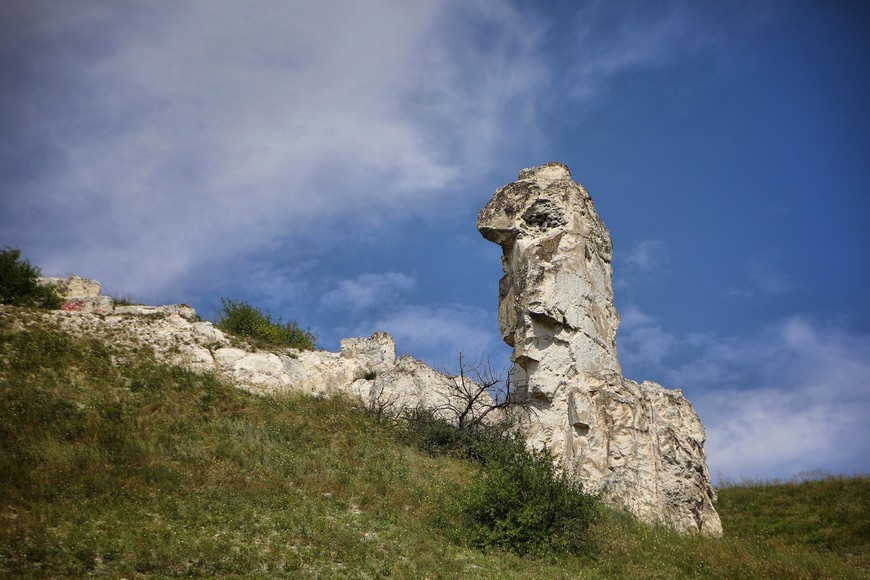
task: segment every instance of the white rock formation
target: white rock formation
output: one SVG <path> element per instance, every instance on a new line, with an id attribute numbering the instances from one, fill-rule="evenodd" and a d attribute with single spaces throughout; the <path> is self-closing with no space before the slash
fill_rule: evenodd
<path id="1" fill-rule="evenodd" d="M 68 298 L 94 298 L 100 296 L 102 285 L 98 280 L 84 278 L 74 275 L 67 278 L 59 277 L 44 277 L 40 278 L 40 283 L 51 286 L 63 297 Z"/>
<path id="2" fill-rule="evenodd" d="M 703 425 L 681 392 L 668 390 L 652 382 L 637 383 L 623 378 L 616 351 L 616 333 L 620 320 L 613 304 L 611 235 L 595 211 L 590 194 L 573 180 L 567 167 L 559 162 L 522 170 L 517 181 L 498 190 L 479 214 L 478 229 L 485 238 L 502 246 L 504 275 L 499 286 L 499 322 L 504 340 L 514 348 L 512 377 L 520 394 L 528 397 L 536 412 L 525 428 L 530 446 L 546 446 L 589 490 L 600 491 L 608 502 L 625 507 L 644 521 L 660 521 L 681 530 L 721 536 L 721 523 L 713 505 L 715 494 L 705 462 Z"/>
<path id="3" fill-rule="evenodd" d="M 113 307 L 113 302 L 110 297 L 101 295 L 102 284 L 96 280 L 73 275 L 68 278 L 56 277 L 43 277 L 39 278 L 40 283 L 53 287 L 59 295 L 66 300 L 62 308 L 67 311 L 75 311 L 104 314 L 110 312 Z"/>
<path id="4" fill-rule="evenodd" d="M 57 321 L 65 329 L 71 332 L 104 338 L 117 346 L 132 349 L 148 346 L 161 360 L 200 371 L 217 373 L 241 388 L 253 393 L 264 395 L 285 392 L 304 392 L 316 396 L 331 396 L 341 392 L 358 398 L 368 407 L 393 414 L 404 408 L 425 407 L 438 411 L 448 420 L 452 418 L 449 403 L 458 406 L 454 386 L 459 379 L 445 375 L 410 357 L 397 358 L 394 340 L 388 333 L 376 332 L 369 338 L 351 338 L 342 340 L 340 353 L 289 349 L 261 350 L 228 338 L 210 322 L 200 320 L 194 309 L 186 305 L 147 306 L 139 305 L 115 305 L 110 297 L 99 295 L 100 283 L 90 280 L 88 295 L 68 294 L 66 288 L 75 288 L 81 278 L 46 280 L 61 290 L 70 305 L 72 300 L 83 300 L 58 311 L 46 311 L 44 315 Z"/>

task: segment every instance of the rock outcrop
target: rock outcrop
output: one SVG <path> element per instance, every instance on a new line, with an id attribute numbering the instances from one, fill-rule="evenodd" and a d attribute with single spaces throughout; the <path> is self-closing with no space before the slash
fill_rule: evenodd
<path id="1" fill-rule="evenodd" d="M 134 351 L 143 347 L 150 348 L 160 360 L 204 372 L 215 372 L 240 388 L 256 394 L 265 395 L 286 392 L 302 392 L 317 396 L 331 396 L 341 393 L 356 398 L 375 412 L 395 414 L 404 409 L 423 407 L 433 410 L 449 421 L 453 419 L 453 410 L 461 406 L 459 382 L 467 379 L 443 374 L 408 356 L 397 357 L 394 339 L 387 333 L 377 332 L 368 338 L 342 339 L 340 352 L 287 349 L 262 350 L 227 336 L 210 322 L 200 320 L 193 308 L 184 304 L 157 306 L 115 304 L 111 297 L 100 295 L 100 282 L 75 276 L 70 278 L 42 278 L 43 283 L 52 284 L 67 301 L 59 311 L 45 311 L 42 315 L 55 321 L 65 330 L 77 334 L 103 338 L 122 350 Z M 486 405 L 485 393 L 479 405 Z"/>
<path id="2" fill-rule="evenodd" d="M 665 523 L 679 530 L 721 535 L 721 523 L 714 507 L 715 494 L 705 462 L 703 426 L 693 408 L 679 390 L 669 390 L 650 382 L 639 383 L 623 378 L 616 351 L 616 333 L 620 320 L 614 306 L 612 280 L 612 246 L 609 232 L 596 212 L 589 193 L 573 180 L 567 167 L 559 162 L 522 170 L 517 181 L 498 190 L 478 215 L 478 229 L 486 239 L 502 246 L 504 276 L 499 285 L 499 322 L 504 341 L 513 347 L 513 380 L 519 396 L 526 397 L 535 412 L 524 427 L 531 447 L 547 446 L 561 462 L 588 490 L 600 491 L 606 501 L 626 508 L 644 521 Z"/>
<path id="3" fill-rule="evenodd" d="M 102 286 L 100 282 L 74 275 L 67 278 L 59 277 L 46 277 L 40 278 L 40 283 L 53 287 L 58 294 L 66 299 L 62 309 L 68 311 L 75 311 L 105 313 L 109 312 L 114 306 L 114 302 L 110 297 L 101 295 Z"/>

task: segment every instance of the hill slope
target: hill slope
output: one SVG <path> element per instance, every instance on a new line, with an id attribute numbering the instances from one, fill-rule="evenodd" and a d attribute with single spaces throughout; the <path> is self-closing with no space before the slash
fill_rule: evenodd
<path id="1" fill-rule="evenodd" d="M 158 363 L 147 350 L 133 352 L 98 341 L 72 337 L 43 322 L 37 313 L 2 306 L 0 316 L 0 575 L 81 575 L 92 573 L 131 577 L 140 574 L 179 575 L 278 575 L 312 577 L 748 577 L 868 577 L 870 555 L 866 514 L 870 508 L 870 480 L 864 477 L 775 486 L 732 487 L 721 490 L 719 507 L 727 535 L 721 540 L 680 535 L 640 524 L 621 513 L 604 510 L 593 530 L 594 539 L 587 556 L 520 557 L 504 551 L 481 552 L 456 542 L 456 496 L 472 482 L 484 476 L 474 464 L 447 457 L 432 458 L 408 443 L 400 426 L 373 420 L 346 399 L 323 400 L 304 396 L 259 397 L 240 391 L 208 374 L 199 374 Z"/>

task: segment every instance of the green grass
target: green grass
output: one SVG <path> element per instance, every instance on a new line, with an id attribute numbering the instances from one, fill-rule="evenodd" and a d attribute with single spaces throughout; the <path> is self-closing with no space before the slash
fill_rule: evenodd
<path id="1" fill-rule="evenodd" d="M 222 307 L 215 325 L 223 331 L 233 335 L 247 340 L 257 347 L 266 349 L 273 348 L 292 348 L 304 350 L 316 350 L 317 335 L 308 329 L 302 329 L 296 321 L 285 322 L 281 319 L 273 320 L 269 310 L 264 311 L 245 302 L 222 298 Z"/>
<path id="2" fill-rule="evenodd" d="M 304 396 L 256 397 L 227 385 L 215 377 L 157 364 L 150 352 L 124 352 L 98 341 L 71 337 L 40 321 L 30 310 L 4 307 L 0 309 L 0 577 L 21 576 L 228 576 L 458 578 L 870 578 L 867 516 L 870 511 L 870 481 L 867 477 L 835 478 L 796 484 L 731 486 L 720 490 L 719 508 L 727 535 L 720 540 L 687 536 L 640 524 L 624 514 L 607 509 L 592 527 L 592 548 L 587 555 L 520 556 L 504 550 L 480 551 L 461 541 L 458 496 L 486 476 L 476 464 L 452 457 L 434 457 L 409 444 L 400 427 L 368 417 L 348 399 L 319 400 Z"/>

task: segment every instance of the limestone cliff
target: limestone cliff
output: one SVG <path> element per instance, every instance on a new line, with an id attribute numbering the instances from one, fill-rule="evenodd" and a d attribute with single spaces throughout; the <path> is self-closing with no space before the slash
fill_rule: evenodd
<path id="1" fill-rule="evenodd" d="M 513 380 L 520 396 L 525 396 L 536 411 L 524 427 L 531 446 L 547 446 L 588 489 L 602 492 L 606 501 L 626 508 L 644 521 L 660 521 L 681 530 L 721 536 L 721 523 L 713 505 L 715 494 L 705 462 L 703 426 L 692 407 L 679 390 L 672 391 L 650 382 L 639 383 L 623 378 L 616 351 L 616 333 L 620 320 L 614 306 L 612 280 L 612 245 L 609 232 L 596 212 L 589 193 L 573 180 L 567 167 L 559 162 L 521 170 L 518 180 L 498 190 L 478 215 L 478 229 L 486 239 L 502 246 L 504 276 L 499 285 L 499 322 L 504 341 L 513 347 Z"/>

